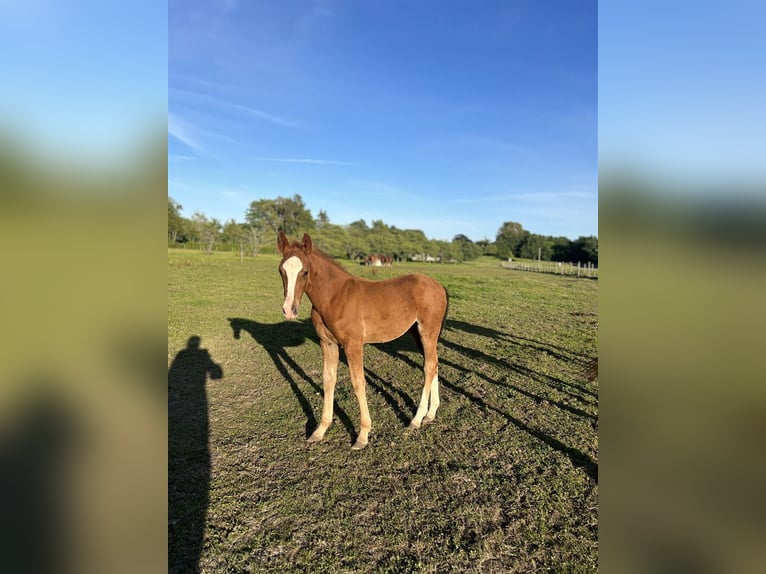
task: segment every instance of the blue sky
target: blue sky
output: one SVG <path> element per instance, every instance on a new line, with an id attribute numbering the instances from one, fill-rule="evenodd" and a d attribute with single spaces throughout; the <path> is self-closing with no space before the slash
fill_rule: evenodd
<path id="1" fill-rule="evenodd" d="M 766 46 L 762 27 L 766 19 L 766 4 L 755 0 L 708 1 L 676 0 L 672 2 L 604 2 L 599 9 L 599 160 L 602 166 L 627 168 L 635 173 L 652 176 L 665 182 L 687 184 L 686 193 L 697 196 L 702 191 L 699 183 L 712 186 L 715 193 L 728 193 L 734 182 L 764 181 L 766 173 L 766 73 Z"/>
<path id="2" fill-rule="evenodd" d="M 130 2 L 101 2 L 97 0 L 0 0 L 0 68 L 4 72 L 0 92 L 0 130 L 5 135 L 13 134 L 18 145 L 48 161 L 80 163 L 90 168 L 128 164 L 146 149 L 146 143 L 164 123 L 166 118 L 167 62 L 167 10 L 164 4 L 155 0 L 134 0 Z"/>
<path id="3" fill-rule="evenodd" d="M 323 208 L 335 224 L 377 219 L 398 227 L 422 229 L 430 238 L 449 239 L 460 232 L 473 239 L 494 238 L 503 221 L 518 221 L 531 232 L 574 237 L 597 234 L 597 2 L 421 1 L 304 1 L 170 0 L 168 22 L 168 132 L 169 194 L 183 205 L 186 217 L 197 211 L 220 220 L 242 220 L 252 200 L 300 194 L 315 216 Z"/>

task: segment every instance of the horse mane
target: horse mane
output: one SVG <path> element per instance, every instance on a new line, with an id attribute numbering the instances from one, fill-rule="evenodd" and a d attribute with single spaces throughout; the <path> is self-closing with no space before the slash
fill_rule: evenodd
<path id="1" fill-rule="evenodd" d="M 317 255 L 319 258 L 335 267 L 342 272 L 347 275 L 352 275 L 332 257 L 320 249 L 314 244 L 312 248 L 312 255 Z M 300 249 L 304 246 L 301 241 L 294 241 L 288 246 L 296 249 Z"/>
<path id="2" fill-rule="evenodd" d="M 332 257 L 321 250 L 314 246 L 312 250 L 312 254 L 317 255 L 321 259 L 326 262 L 335 267 L 347 275 L 351 274 L 344 268 Z"/>

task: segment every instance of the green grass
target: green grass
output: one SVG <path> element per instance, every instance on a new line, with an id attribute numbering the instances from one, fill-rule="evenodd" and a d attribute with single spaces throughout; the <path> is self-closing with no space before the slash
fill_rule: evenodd
<path id="1" fill-rule="evenodd" d="M 422 388 L 422 360 L 411 338 L 365 348 L 365 366 L 373 428 L 367 450 L 351 451 L 360 416 L 345 363 L 339 368 L 334 422 L 323 442 L 310 446 L 305 440 L 321 414 L 321 352 L 309 319 L 310 301 L 303 299 L 298 322 L 282 321 L 282 287 L 274 254 L 240 262 L 238 255 L 170 250 L 168 299 L 170 571 L 193 571 L 196 562 L 202 572 L 521 572 L 544 571 L 591 572 L 597 569 L 597 517 L 598 413 L 597 382 L 585 382 L 581 374 L 588 360 L 597 355 L 597 281 L 502 269 L 494 258 L 458 265 L 411 263 L 376 270 L 344 263 L 352 273 L 377 279 L 407 272 L 423 272 L 441 281 L 450 294 L 449 317 L 439 345 L 442 403 L 435 422 L 418 431 L 406 430 Z M 179 353 L 196 334 L 209 354 Z M 222 377 L 211 378 L 209 359 L 222 368 Z"/>

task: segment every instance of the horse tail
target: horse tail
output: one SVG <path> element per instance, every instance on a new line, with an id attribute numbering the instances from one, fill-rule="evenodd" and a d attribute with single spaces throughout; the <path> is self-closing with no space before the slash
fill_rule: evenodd
<path id="1" fill-rule="evenodd" d="M 446 304 L 444 313 L 441 324 L 440 329 L 439 335 L 441 336 L 441 332 L 442 332 L 446 323 L 447 318 L 449 311 L 449 306 L 450 300 L 448 291 L 444 288 L 446 299 Z"/>
<path id="2" fill-rule="evenodd" d="M 418 323 L 416 322 L 410 327 L 409 331 L 413 337 L 415 341 L 417 347 L 420 353 L 424 355 L 424 349 L 422 341 L 418 327 Z"/>

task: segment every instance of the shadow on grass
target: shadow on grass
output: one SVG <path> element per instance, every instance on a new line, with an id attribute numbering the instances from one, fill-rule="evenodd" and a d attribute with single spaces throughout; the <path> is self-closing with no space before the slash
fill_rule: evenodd
<path id="1" fill-rule="evenodd" d="M 499 358 L 494 357 L 476 349 L 469 348 L 447 340 L 442 336 L 440 342 L 468 357 L 495 365 L 505 369 L 517 372 L 554 388 L 586 404 L 595 404 L 597 393 L 583 385 L 565 381 L 560 378 L 537 372 L 524 366 Z M 522 337 L 511 335 L 497 330 L 470 324 L 462 321 L 448 320 L 445 325 L 448 330 L 458 330 L 486 337 L 496 341 L 504 341 L 516 346 L 542 351 L 564 362 L 576 362 L 586 367 L 594 360 L 590 357 L 586 357 L 573 353 L 562 347 Z"/>
<path id="2" fill-rule="evenodd" d="M 76 541 L 71 529 L 74 519 L 69 495 L 70 461 L 88 447 L 88 436 L 80 413 L 58 389 L 63 386 L 59 380 L 44 378 L 27 380 L 29 396 L 19 401 L 3 423 L 0 439 L 0 504 L 2 515 L 0 522 L 0 552 L 4 572 L 55 572 L 72 563 L 72 543 Z"/>
<path id="3" fill-rule="evenodd" d="M 528 338 L 510 334 L 505 332 L 483 326 L 476 325 L 459 320 L 449 319 L 445 323 L 445 329 L 450 330 L 460 330 L 468 333 L 486 337 L 495 340 L 505 341 L 520 347 L 525 347 L 544 352 L 562 361 L 575 362 L 585 365 L 593 358 L 580 355 L 560 346 Z"/>
<path id="4" fill-rule="evenodd" d="M 367 383 L 381 395 L 388 404 L 405 427 L 409 426 L 410 421 L 414 415 L 417 406 L 409 395 L 389 382 L 386 381 L 365 367 L 365 376 Z M 410 412 L 409 416 L 401 407 L 400 401 L 395 398 L 394 394 L 398 395 L 402 401 L 406 404 Z"/>
<path id="5" fill-rule="evenodd" d="M 575 467 L 581 467 L 594 482 L 598 483 L 598 464 L 592 458 L 585 454 L 542 431 L 535 429 L 508 413 L 488 403 L 481 398 L 454 384 L 440 377 L 440 382 L 453 391 L 461 394 L 471 401 L 485 410 L 494 412 L 507 420 L 508 424 L 512 425 L 546 444 L 553 449 L 567 456 Z"/>
<path id="6" fill-rule="evenodd" d="M 595 402 L 567 389 L 571 384 L 554 377 L 538 373 L 526 367 L 490 356 L 480 350 L 472 349 L 443 339 L 439 341 L 446 347 L 450 348 L 472 359 L 494 365 L 499 368 L 512 372 L 516 372 L 542 383 L 553 387 L 586 405 L 594 406 Z M 505 381 L 498 381 L 481 372 L 475 372 L 476 375 L 490 383 L 507 389 L 527 397 L 539 403 L 544 400 L 559 408 L 577 416 L 595 421 L 598 416 L 549 397 L 541 396 Z M 467 373 L 467 368 L 444 359 L 439 359 L 442 363 Z"/>
<path id="7" fill-rule="evenodd" d="M 310 319 L 305 319 L 300 321 L 272 323 L 264 323 L 242 318 L 228 318 L 235 339 L 240 339 L 242 330 L 246 332 L 259 344 L 266 350 L 279 372 L 289 384 L 293 393 L 296 397 L 306 417 L 305 434 L 307 439 L 319 424 L 309 401 L 291 374 L 291 370 L 318 392 L 323 393 L 322 386 L 311 379 L 308 375 L 287 352 L 287 348 L 299 346 L 310 340 L 318 345 L 319 341 Z M 340 408 L 336 402 L 333 407 L 335 413 L 352 438 L 352 441 L 356 439 L 353 423 L 346 412 Z M 345 363 L 345 357 L 341 354 L 341 358 Z M 317 366 L 321 368 L 321 361 Z"/>
<path id="8" fill-rule="evenodd" d="M 204 537 L 204 529 L 209 501 L 210 467 L 208 407 L 206 388 L 207 379 L 223 379 L 223 369 L 213 361 L 207 349 L 200 348 L 200 337 L 194 335 L 188 339 L 187 347 L 176 354 L 168 373 L 168 572 L 199 572 L 199 563 Z"/>
<path id="9" fill-rule="evenodd" d="M 440 373 L 439 378 L 440 383 L 452 391 L 463 396 L 483 410 L 496 413 L 512 425 L 544 443 L 553 449 L 567 456 L 575 467 L 581 468 L 594 482 L 598 483 L 598 464 L 592 458 L 543 431 L 532 427 L 502 409 L 490 404 L 479 396 L 451 382 Z M 471 349 L 447 340 L 442 336 L 438 342 L 470 358 L 487 361 L 507 370 L 514 370 L 535 378 L 543 377 L 564 383 L 558 380 L 490 356 L 476 349 Z M 495 380 L 485 374 L 474 371 L 464 366 L 440 357 L 438 363 L 454 368 L 459 372 L 475 374 L 495 385 L 506 387 L 539 401 L 544 399 L 534 394 L 507 383 Z M 385 344 L 376 346 L 393 357 L 401 359 L 417 370 L 423 367 L 401 352 L 399 345 Z M 562 403 L 546 398 L 548 402 L 576 415 L 595 420 L 596 416 Z M 572 395 L 581 399 L 579 395 Z"/>

